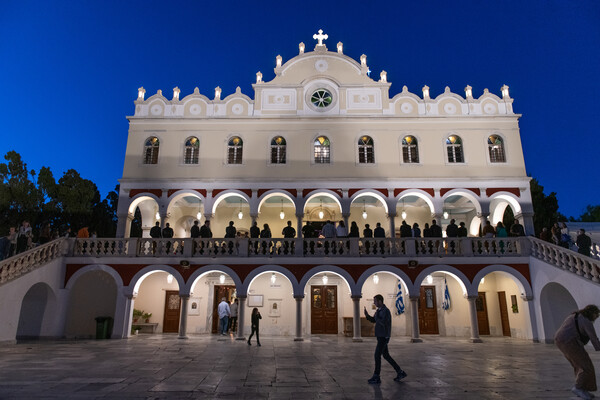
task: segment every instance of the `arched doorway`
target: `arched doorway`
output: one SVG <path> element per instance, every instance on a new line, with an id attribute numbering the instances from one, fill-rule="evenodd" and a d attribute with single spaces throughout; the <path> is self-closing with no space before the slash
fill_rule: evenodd
<path id="1" fill-rule="evenodd" d="M 32 286 L 25 295 L 22 301 L 16 338 L 17 340 L 32 339 L 36 339 L 46 335 L 45 334 L 50 328 L 55 319 L 56 303 L 56 298 L 51 288 L 45 283 L 40 282 Z"/>
<path id="2" fill-rule="evenodd" d="M 134 311 L 137 315 L 142 314 L 136 322 L 134 313 L 134 320 L 132 323 L 132 330 L 139 330 L 142 332 L 152 332 L 175 333 L 179 331 L 181 307 L 181 300 L 179 294 L 180 287 L 176 278 L 171 274 L 162 270 L 155 270 L 144 275 L 136 284 L 137 294 L 134 304 Z"/>
<path id="3" fill-rule="evenodd" d="M 578 310 L 577 304 L 572 296 L 566 288 L 558 283 L 550 282 L 542 289 L 540 296 L 540 304 L 542 315 L 545 343 L 554 343 L 553 339 L 556 332 L 566 317 L 571 313 Z"/>
<path id="4" fill-rule="evenodd" d="M 190 237 L 190 231 L 195 221 L 199 221 L 199 226 L 203 225 L 203 218 L 205 213 L 203 203 L 200 197 L 192 194 L 183 193 L 176 196 L 171 200 L 167 209 L 168 221 L 171 227 L 174 231 L 174 237 L 181 238 Z"/>

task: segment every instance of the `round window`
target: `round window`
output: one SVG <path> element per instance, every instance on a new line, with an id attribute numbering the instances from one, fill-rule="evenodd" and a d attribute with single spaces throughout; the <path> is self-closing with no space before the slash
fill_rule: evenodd
<path id="1" fill-rule="evenodd" d="M 321 108 L 325 108 L 329 106 L 333 102 L 333 98 L 331 94 L 328 90 L 324 89 L 316 89 L 311 96 L 311 103 L 316 107 Z"/>

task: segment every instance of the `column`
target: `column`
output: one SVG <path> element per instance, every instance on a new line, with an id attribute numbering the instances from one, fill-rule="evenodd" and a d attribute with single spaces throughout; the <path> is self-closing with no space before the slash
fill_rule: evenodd
<path id="1" fill-rule="evenodd" d="M 128 326 L 129 317 L 132 312 L 132 307 L 131 307 L 133 295 L 124 293 L 119 291 L 117 295 L 117 299 L 115 309 L 113 329 L 111 333 L 111 338 L 116 339 L 120 339 L 128 337 L 127 332 L 130 332 L 130 328 Z"/>
<path id="2" fill-rule="evenodd" d="M 187 295 L 180 295 L 181 301 L 181 312 L 180 319 L 179 334 L 178 339 L 188 339 L 186 334 L 187 328 L 187 323 L 188 303 L 190 295 L 186 294 Z"/>
<path id="3" fill-rule="evenodd" d="M 136 296 L 133 294 L 125 294 L 126 298 L 127 298 L 125 318 L 124 329 L 124 334 L 123 338 L 131 338 L 132 322 L 132 315 L 134 307 Z"/>
<path id="4" fill-rule="evenodd" d="M 420 343 L 423 341 L 419 337 L 419 329 L 418 308 L 418 304 L 419 296 L 410 296 L 411 308 L 412 331 L 412 335 L 411 342 L 414 343 Z"/>
<path id="5" fill-rule="evenodd" d="M 489 217 L 489 214 L 485 213 L 482 213 L 477 215 L 480 219 L 481 223 L 480 230 L 480 232 L 482 232 L 484 227 L 485 227 Z"/>
<path id="6" fill-rule="evenodd" d="M 296 214 L 297 222 L 297 230 L 296 228 L 297 234 L 297 238 L 301 239 L 303 238 L 302 233 L 302 228 L 303 218 L 304 214 Z"/>
<path id="7" fill-rule="evenodd" d="M 474 343 L 483 343 L 479 336 L 478 327 L 477 315 L 476 306 L 476 301 L 478 297 L 477 295 L 473 296 L 467 296 L 469 304 L 469 308 L 471 324 L 471 336 L 470 340 Z"/>
<path id="8" fill-rule="evenodd" d="M 348 232 L 349 234 L 350 228 L 349 219 L 351 215 L 350 213 L 343 213 L 342 216 L 345 225 Z"/>
<path id="9" fill-rule="evenodd" d="M 293 341 L 303 341 L 304 339 L 302 333 L 302 303 L 304 298 L 304 294 L 299 296 L 293 296 L 296 301 L 296 336 Z"/>
<path id="10" fill-rule="evenodd" d="M 128 213 L 126 214 L 119 214 L 118 216 L 118 220 L 116 233 L 115 237 L 118 238 L 129 237 L 129 234 L 131 226 L 131 221 L 133 220 L 133 216 Z"/>
<path id="11" fill-rule="evenodd" d="M 237 320 L 238 328 L 236 340 L 245 340 L 244 333 L 244 322 L 246 306 L 246 296 L 244 296 L 238 295 L 239 304 L 238 311 L 238 322 Z"/>
<path id="12" fill-rule="evenodd" d="M 527 303 L 529 313 L 530 317 L 532 336 L 532 340 L 535 344 L 540 342 L 538 334 L 538 330 L 536 314 L 534 305 L 533 296 L 529 296 L 521 295 L 521 299 Z M 548 343 L 547 338 L 546 337 L 546 343 Z"/>
<path id="13" fill-rule="evenodd" d="M 362 342 L 361 333 L 360 307 L 360 300 L 362 296 L 358 295 L 353 295 L 355 296 L 351 296 L 353 304 L 353 342 Z"/>
<path id="14" fill-rule="evenodd" d="M 389 212 L 387 215 L 387 217 L 389 220 L 390 234 L 390 238 L 395 238 L 395 218 L 397 214 L 398 213 L 393 212 Z"/>
<path id="15" fill-rule="evenodd" d="M 296 214 L 297 222 L 297 235 L 295 241 L 294 251 L 293 255 L 299 256 L 303 256 L 304 252 L 303 247 L 304 249 L 304 242 L 302 232 L 302 226 L 304 214 Z"/>

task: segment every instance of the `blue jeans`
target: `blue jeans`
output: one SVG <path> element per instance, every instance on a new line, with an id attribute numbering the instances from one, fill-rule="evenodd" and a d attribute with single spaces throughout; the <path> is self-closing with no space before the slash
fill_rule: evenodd
<path id="1" fill-rule="evenodd" d="M 220 322 L 219 327 L 220 333 L 224 334 L 227 333 L 228 325 L 228 316 L 223 316 L 225 317 L 220 318 Z"/>
<path id="2" fill-rule="evenodd" d="M 390 363 L 396 372 L 400 371 L 400 367 L 393 359 L 390 355 L 388 350 L 388 346 L 389 338 L 381 337 L 377 337 L 377 344 L 374 356 L 375 360 L 375 369 L 374 374 L 379 376 L 381 368 L 381 356 Z"/>

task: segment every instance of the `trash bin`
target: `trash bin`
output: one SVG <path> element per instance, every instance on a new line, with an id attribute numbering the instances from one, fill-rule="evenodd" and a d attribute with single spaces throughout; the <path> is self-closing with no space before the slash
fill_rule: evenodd
<path id="1" fill-rule="evenodd" d="M 113 318 L 105 316 L 95 317 L 96 323 L 96 339 L 110 339 L 112 331 L 113 325 Z"/>

